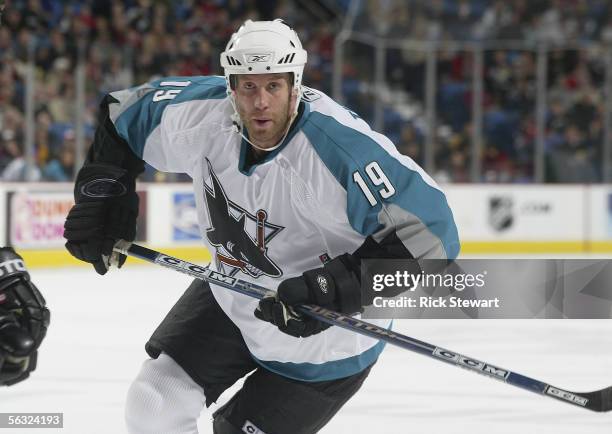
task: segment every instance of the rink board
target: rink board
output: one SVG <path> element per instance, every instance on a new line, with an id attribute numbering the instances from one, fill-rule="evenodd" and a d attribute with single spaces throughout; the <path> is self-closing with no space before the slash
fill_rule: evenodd
<path id="1" fill-rule="evenodd" d="M 456 221 L 462 245 L 462 255 L 506 254 L 511 255 L 536 254 L 575 254 L 612 255 L 612 187 L 583 185 L 493 185 L 453 184 L 443 186 Z M 72 183 L 41 184 L 3 184 L 0 188 L 0 245 L 9 244 L 18 248 L 31 266 L 61 266 L 78 264 L 64 251 L 63 222 L 72 202 Z M 141 207 L 139 215 L 137 240 L 141 243 L 193 261 L 205 262 L 210 260 L 210 255 L 201 244 L 192 186 L 188 184 L 139 184 L 137 189 L 140 196 Z"/>

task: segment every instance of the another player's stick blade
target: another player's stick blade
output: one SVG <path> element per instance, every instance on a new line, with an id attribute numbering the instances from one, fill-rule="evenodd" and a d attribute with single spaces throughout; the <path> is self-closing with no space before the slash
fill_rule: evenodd
<path id="1" fill-rule="evenodd" d="M 585 407 L 591 410 L 598 412 L 607 412 L 612 410 L 612 386 L 598 391 L 580 394 L 582 396 L 588 399 L 588 401 Z"/>

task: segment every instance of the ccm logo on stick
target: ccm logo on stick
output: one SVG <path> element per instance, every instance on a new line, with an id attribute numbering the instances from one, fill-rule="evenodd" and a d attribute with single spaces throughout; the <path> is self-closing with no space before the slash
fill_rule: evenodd
<path id="1" fill-rule="evenodd" d="M 578 404 L 582 406 L 586 406 L 588 402 L 588 399 L 581 397 L 569 392 L 556 388 L 552 386 L 548 386 L 546 393 L 547 394 L 564 400 Z"/>
<path id="2" fill-rule="evenodd" d="M 506 380 L 511 372 L 488 364 L 441 348 L 435 348 L 432 354 L 437 357 L 453 362 L 456 364 L 500 380 Z"/>
<path id="3" fill-rule="evenodd" d="M 236 279 L 216 272 L 208 268 L 189 263 L 170 256 L 161 255 L 155 259 L 155 262 L 168 267 L 181 271 L 188 271 L 192 273 L 201 275 L 205 277 L 216 281 L 220 283 L 224 283 L 232 285 L 236 284 Z"/>

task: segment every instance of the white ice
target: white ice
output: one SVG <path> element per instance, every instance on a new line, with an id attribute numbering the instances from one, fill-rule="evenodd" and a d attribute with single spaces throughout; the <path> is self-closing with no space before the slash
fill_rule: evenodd
<path id="1" fill-rule="evenodd" d="M 129 265 L 102 278 L 87 268 L 55 270 L 33 270 L 33 279 L 43 291 L 52 310 L 52 321 L 48 336 L 41 349 L 38 369 L 27 382 L 0 390 L 0 412 L 64 412 L 64 429 L 0 429 L 0 433 L 124 434 L 123 408 L 126 391 L 146 355 L 143 348 L 145 341 L 188 284 L 189 279 L 175 272 L 149 266 Z M 470 372 L 388 345 L 363 388 L 321 432 L 338 433 L 553 434 L 591 434 L 612 432 L 612 413 L 598 414 L 533 394 Z M 395 322 L 395 329 L 408 335 L 574 391 L 596 390 L 612 384 L 612 320 L 465 320 L 453 321 L 431 320 L 404 320 Z M 203 412 L 199 424 L 201 433 L 212 433 L 210 409 Z M 226 402 L 238 385 L 223 395 L 219 403 Z"/>

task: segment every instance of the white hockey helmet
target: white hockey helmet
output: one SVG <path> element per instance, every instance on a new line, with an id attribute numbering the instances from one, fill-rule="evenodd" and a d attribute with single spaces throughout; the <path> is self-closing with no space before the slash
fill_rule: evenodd
<path id="1" fill-rule="evenodd" d="M 224 51 L 220 56 L 221 65 L 224 71 L 228 92 L 231 96 L 231 89 L 230 76 L 236 74 L 259 74 L 292 72 L 293 76 L 293 87 L 297 94 L 299 100 L 301 96 L 301 85 L 304 67 L 307 60 L 307 53 L 303 48 L 296 32 L 279 19 L 273 21 L 256 21 L 248 20 L 233 34 Z"/>

